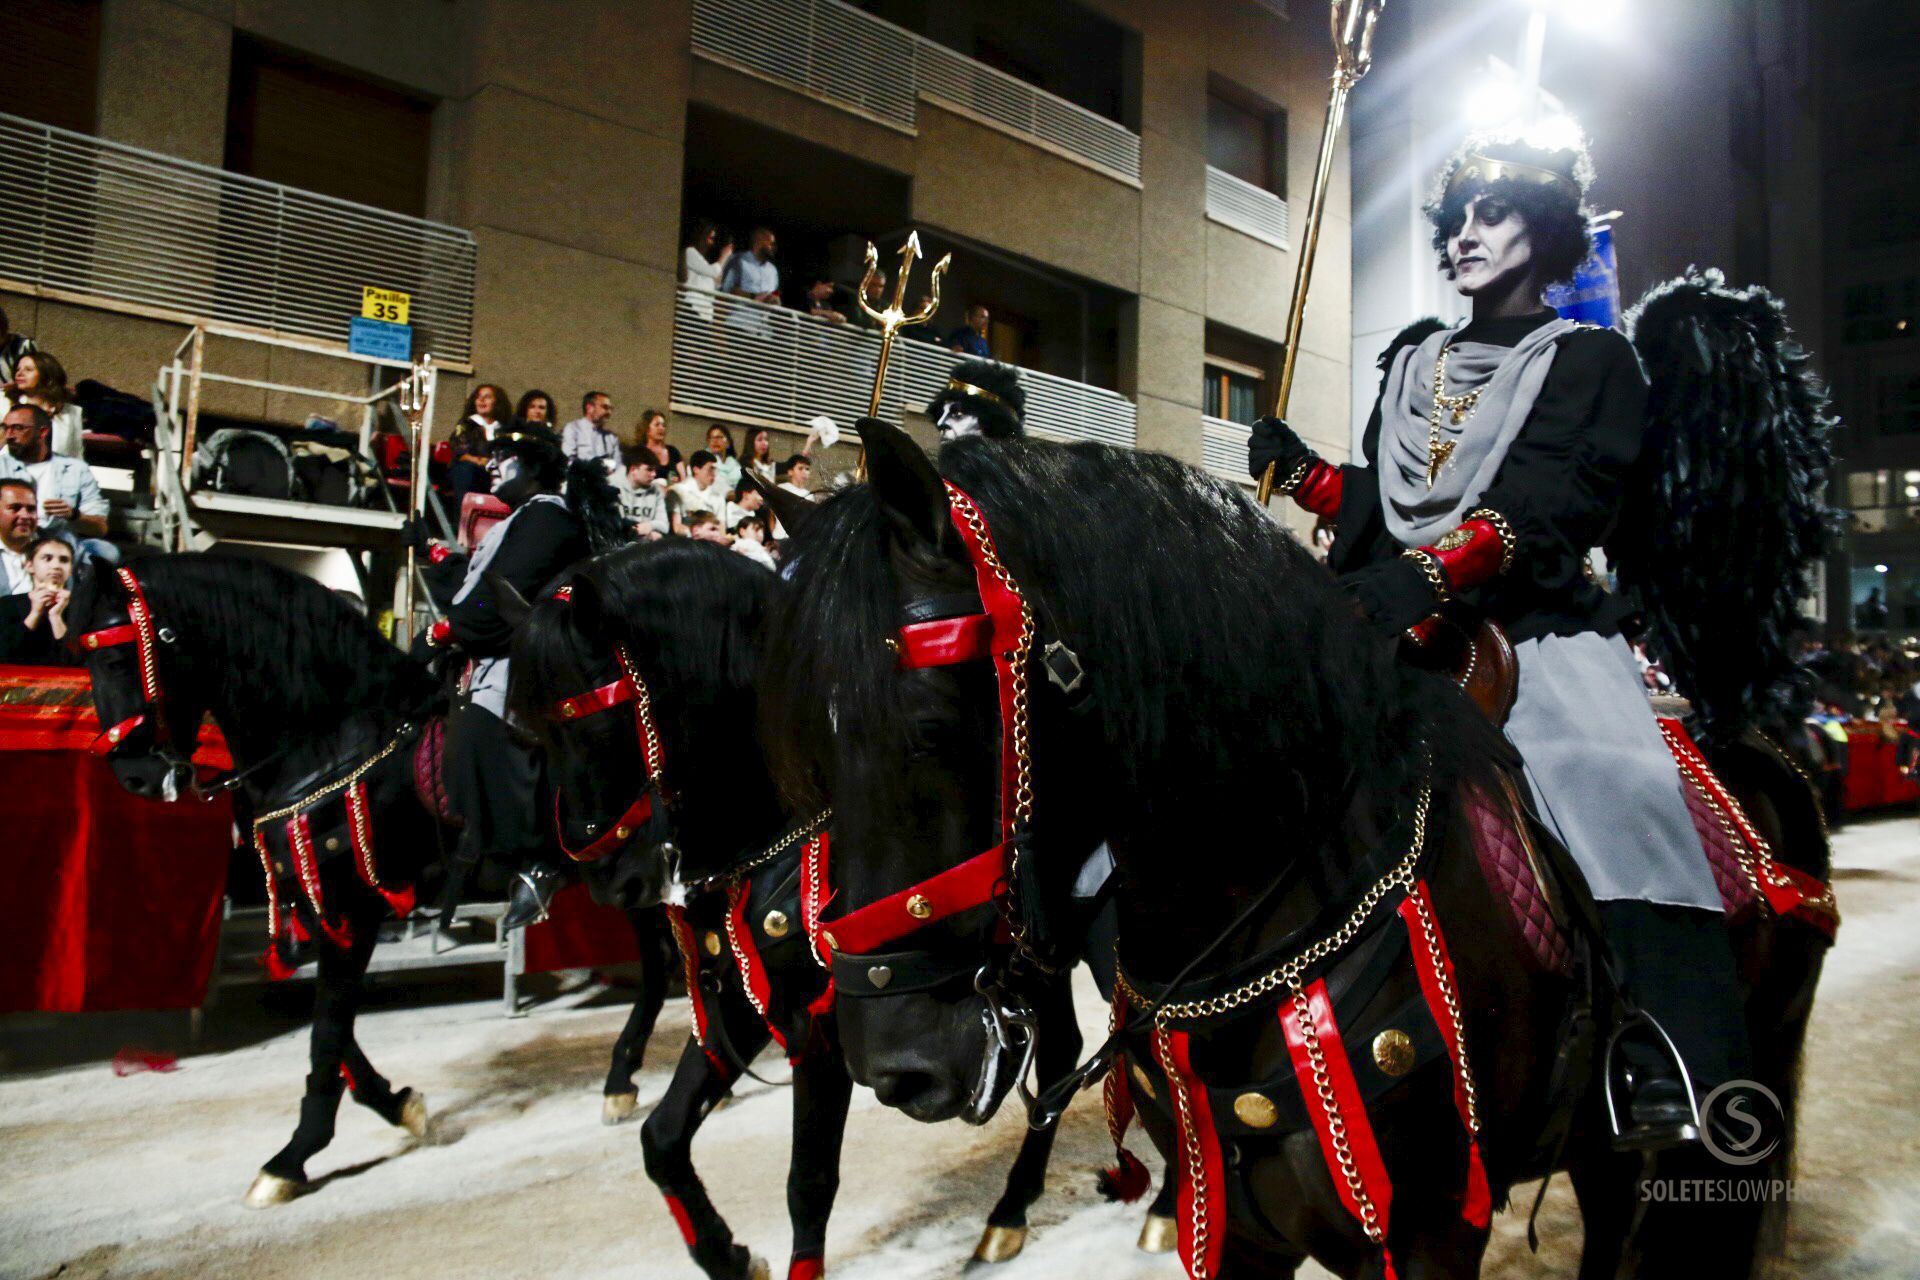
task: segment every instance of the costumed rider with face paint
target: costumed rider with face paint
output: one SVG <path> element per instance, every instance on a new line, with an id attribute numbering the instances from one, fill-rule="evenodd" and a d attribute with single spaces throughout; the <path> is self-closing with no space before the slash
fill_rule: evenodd
<path id="1" fill-rule="evenodd" d="M 1650 1033 L 1623 1048 L 1632 1102 L 1616 1144 L 1649 1151 L 1698 1137 L 1679 1066 L 1684 1063 L 1697 1097 L 1748 1072 L 1745 1021 L 1719 892 L 1687 809 L 1676 763 L 1662 737 L 1623 629 L 1630 608 L 1595 582 L 1586 558 L 1620 518 L 1629 476 L 1648 433 L 1648 385 L 1632 344 L 1618 332 L 1562 319 L 1541 301 L 1545 288 L 1570 280 L 1591 249 L 1584 198 L 1593 173 L 1583 142 L 1568 125 L 1558 137 L 1476 136 L 1454 155 L 1427 210 L 1442 270 L 1471 304 L 1471 319 L 1452 328 L 1426 321 L 1399 334 L 1382 357 L 1383 381 L 1355 465 L 1322 461 L 1284 422 L 1264 419 L 1253 428 L 1248 456 L 1256 478 L 1275 463 L 1277 490 L 1338 527 L 1328 562 L 1366 617 L 1387 637 L 1400 637 L 1447 606 L 1492 619 L 1508 633 L 1517 655 L 1517 697 L 1504 730 L 1520 755 L 1537 813 L 1567 848 L 1591 886 L 1629 998 L 1673 1040 L 1681 1063 Z"/>
<path id="2" fill-rule="evenodd" d="M 538 757 L 509 723 L 506 708 L 512 626 L 500 608 L 504 586 L 530 601 L 574 562 L 633 540 L 632 528 L 622 519 L 618 495 L 599 462 L 568 462 L 552 429 L 535 423 L 497 432 L 490 445 L 498 481 L 493 492 L 513 509 L 511 515 L 490 529 L 468 558 L 433 547 L 427 581 L 437 598 L 446 593 L 445 617 L 422 637 L 428 651 L 452 655 L 459 671 L 459 694 L 448 720 L 444 770 L 450 801 L 463 822 L 445 902 L 450 906 L 483 861 L 509 878 L 506 930 L 540 920 L 564 876 L 553 854 Z"/>
<path id="3" fill-rule="evenodd" d="M 966 360 L 954 365 L 946 388 L 927 406 L 926 413 L 938 429 L 942 443 L 978 433 L 999 439 L 1024 435 L 1025 394 L 1016 368 L 989 360 Z"/>

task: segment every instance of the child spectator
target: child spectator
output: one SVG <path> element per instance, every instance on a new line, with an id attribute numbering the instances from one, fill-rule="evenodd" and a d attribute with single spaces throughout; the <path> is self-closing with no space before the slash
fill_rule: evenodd
<path id="1" fill-rule="evenodd" d="M 750 515 L 741 521 L 735 530 L 735 539 L 732 545 L 733 551 L 745 556 L 771 570 L 777 568 L 775 560 L 767 545 L 767 524 L 760 516 Z"/>
<path id="2" fill-rule="evenodd" d="M 670 522 L 675 533 L 688 534 L 687 520 L 694 512 L 709 511 L 717 522 L 724 521 L 728 491 L 717 482 L 717 458 L 711 453 L 703 449 L 695 452 L 688 461 L 689 478 L 668 490 L 668 507 Z"/>
<path id="3" fill-rule="evenodd" d="M 716 456 L 717 463 L 716 477 L 722 489 L 730 493 L 739 488 L 741 481 L 742 465 L 735 453 L 733 439 L 730 430 L 722 424 L 716 422 L 709 427 L 706 438 L 706 450 Z"/>
<path id="4" fill-rule="evenodd" d="M 693 539 L 713 542 L 724 547 L 733 544 L 734 538 L 725 532 L 719 516 L 708 510 L 693 511 L 684 521 L 683 525 L 686 535 Z"/>
<path id="5" fill-rule="evenodd" d="M 730 532 L 743 520 L 761 513 L 765 500 L 764 495 L 758 490 L 749 486 L 741 486 L 728 503 L 724 523 Z"/>
<path id="6" fill-rule="evenodd" d="M 623 515 L 633 526 L 641 540 L 654 540 L 670 532 L 665 482 L 658 478 L 655 455 L 643 445 L 624 446 L 621 456 L 625 469 L 618 486 Z"/>
<path id="7" fill-rule="evenodd" d="M 748 430 L 747 438 L 747 451 L 743 463 L 743 471 L 750 472 L 768 486 L 777 482 L 776 465 L 772 455 L 772 442 L 771 431 L 763 426 Z"/>
<path id="8" fill-rule="evenodd" d="M 0 598 L 0 663 L 43 666 L 71 664 L 62 645 L 69 633 L 65 613 L 71 597 L 70 585 L 74 561 L 74 549 L 59 536 L 41 535 L 29 544 L 24 554 L 31 582 L 26 592 Z"/>

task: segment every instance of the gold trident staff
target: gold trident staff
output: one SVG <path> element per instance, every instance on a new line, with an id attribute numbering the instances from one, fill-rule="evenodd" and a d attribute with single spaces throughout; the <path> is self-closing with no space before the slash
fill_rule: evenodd
<path id="1" fill-rule="evenodd" d="M 1287 413 L 1310 282 L 1339 133 L 1349 93 L 1371 67 L 1371 38 L 1386 0 L 1332 0 L 1330 18 L 1336 60 L 1310 204 L 1306 232 L 1296 274 L 1286 332 L 1282 371 L 1272 417 L 1284 419 Z M 1276 478 L 1276 465 L 1270 463 L 1260 480 L 1257 497 L 1262 506 L 1269 504 Z"/>
<path id="2" fill-rule="evenodd" d="M 409 374 L 400 382 L 397 401 L 410 426 L 411 474 L 409 493 L 409 519 L 417 525 L 424 516 L 426 480 L 424 429 L 432 358 L 429 354 L 412 363 Z M 416 550 L 414 538 L 409 538 L 406 553 L 402 597 L 402 612 L 398 625 L 401 640 L 411 640 L 416 600 Z"/>
<path id="3" fill-rule="evenodd" d="M 930 300 L 926 308 L 910 316 L 903 310 L 910 272 L 922 252 L 916 231 L 911 233 L 900 251 L 901 263 L 892 304 L 878 311 L 866 302 L 867 288 L 879 275 L 877 250 L 871 241 L 867 246 L 866 265 L 857 300 L 863 312 L 881 326 L 881 345 L 867 417 L 878 417 L 891 352 L 898 329 L 905 325 L 926 323 L 939 309 L 941 282 L 952 261 L 950 252 L 933 267 L 929 284 Z"/>

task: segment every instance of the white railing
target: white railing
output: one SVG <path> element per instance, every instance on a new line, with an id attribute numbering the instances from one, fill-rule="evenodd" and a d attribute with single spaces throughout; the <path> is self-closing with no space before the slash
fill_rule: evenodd
<path id="1" fill-rule="evenodd" d="M 923 95 L 987 123 L 1040 143 L 1137 183 L 1140 177 L 1140 136 L 1109 119 L 838 0 L 693 0 L 693 52 L 745 70 L 909 131 L 916 128 L 918 99 Z"/>
<path id="2" fill-rule="evenodd" d="M 681 289 L 676 306 L 671 399 L 676 410 L 804 431 L 815 416 L 830 416 L 845 432 L 867 412 L 879 347 L 878 334 L 851 326 L 824 322 L 794 310 L 701 291 Z M 1032 370 L 1022 370 L 1028 428 L 1034 435 L 1061 440 L 1093 440 L 1124 447 L 1135 445 L 1136 405 L 1118 393 Z M 919 412 L 945 387 L 951 368 L 961 358 L 940 346 L 904 338 L 896 341 L 879 416 L 898 423 L 906 412 Z"/>
<path id="3" fill-rule="evenodd" d="M 1224 171 L 1208 166 L 1206 173 L 1206 216 L 1210 219 L 1282 249 L 1289 249 L 1289 211 L 1287 201 L 1265 190 Z"/>
<path id="4" fill-rule="evenodd" d="M 1251 488 L 1255 484 L 1248 473 L 1247 454 L 1250 427 L 1204 414 L 1201 419 L 1202 427 L 1202 458 L 1205 469 L 1222 478 Z"/>
<path id="5" fill-rule="evenodd" d="M 221 322 L 345 344 L 366 285 L 409 292 L 415 349 L 459 365 L 471 361 L 475 242 L 467 231 L 236 174 L 0 113 L 0 280 L 158 310 L 199 322 Z"/>

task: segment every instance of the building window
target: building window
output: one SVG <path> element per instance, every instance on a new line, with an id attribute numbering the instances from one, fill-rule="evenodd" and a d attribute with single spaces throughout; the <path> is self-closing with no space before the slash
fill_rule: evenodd
<path id="1" fill-rule="evenodd" d="M 425 215 L 433 102 L 277 49 L 242 35 L 235 40 L 228 117 L 225 168 L 236 172 L 413 216 Z"/>
<path id="2" fill-rule="evenodd" d="M 1203 411 L 1206 416 L 1222 419 L 1244 425 L 1251 425 L 1260 415 L 1259 403 L 1262 378 L 1257 370 L 1235 364 L 1230 366 L 1210 359 L 1206 365 L 1203 387 Z"/>
<path id="3" fill-rule="evenodd" d="M 1210 85 L 1208 100 L 1207 156 L 1209 165 L 1282 198 L 1286 196 L 1286 112 L 1216 79 Z"/>
<path id="4" fill-rule="evenodd" d="M 1843 292 L 1843 341 L 1849 345 L 1914 337 L 1920 322 L 1920 277 L 1908 277 L 1902 280 L 1875 281 L 1848 286 Z"/>
<path id="5" fill-rule="evenodd" d="M 101 34 L 101 0 L 0 0 L 0 91 L 0 112 L 79 132 L 93 132 Z"/>

